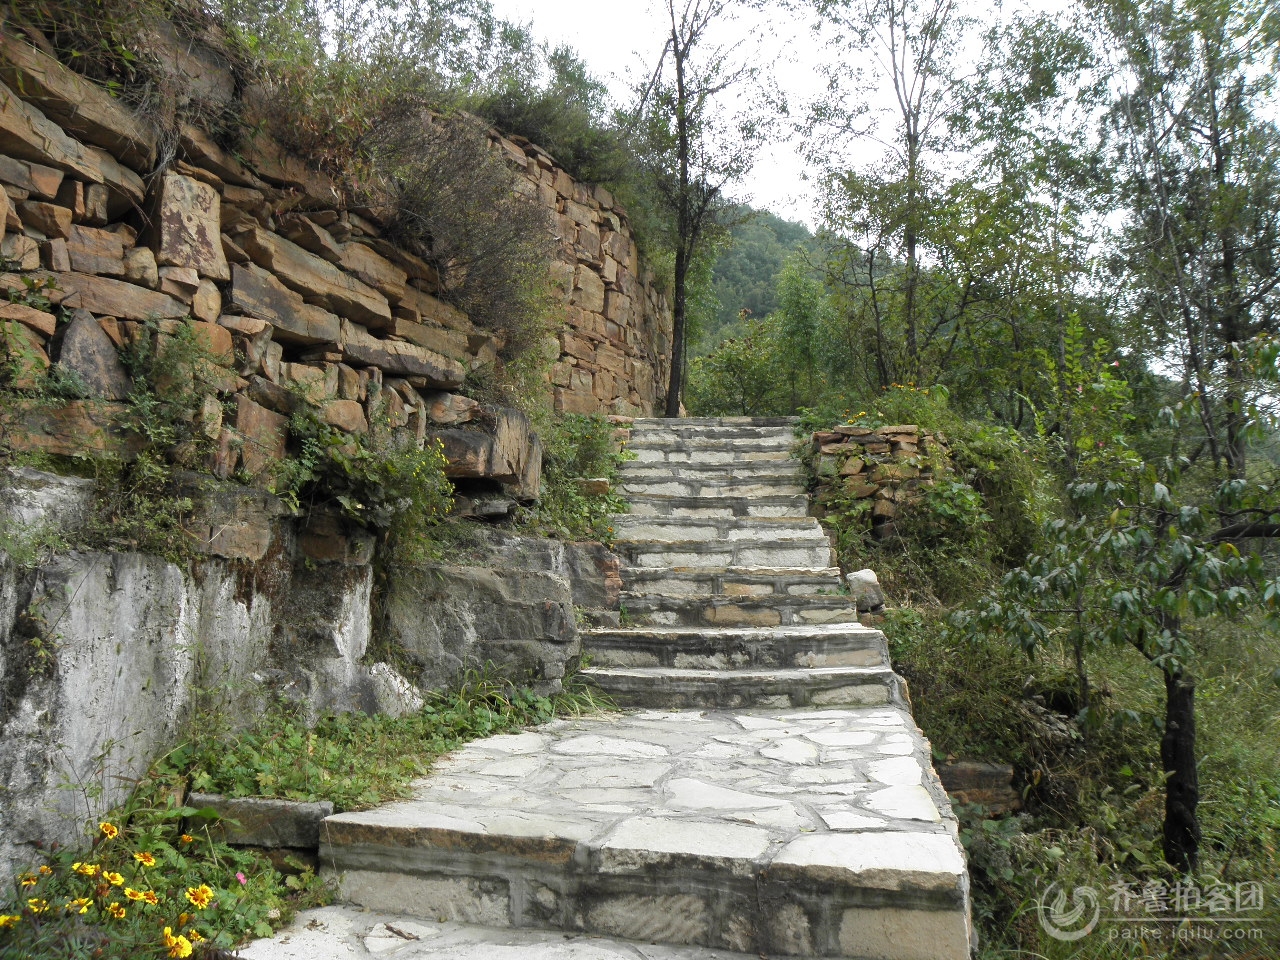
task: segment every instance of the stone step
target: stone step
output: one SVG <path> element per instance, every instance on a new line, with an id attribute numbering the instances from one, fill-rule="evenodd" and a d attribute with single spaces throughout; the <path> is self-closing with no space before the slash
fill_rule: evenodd
<path id="1" fill-rule="evenodd" d="M 722 596 L 740 598 L 776 595 L 821 597 L 841 595 L 843 583 L 840 570 L 836 567 L 767 569 L 756 567 L 706 567 L 700 569 L 672 570 L 623 568 L 622 577 L 626 590 L 636 594 L 660 594 L 668 596 L 701 597 Z"/>
<path id="2" fill-rule="evenodd" d="M 346 902 L 435 924 L 441 920 L 594 934 L 636 940 L 635 956 L 677 956 L 673 949 L 642 944 L 685 944 L 761 955 L 894 960 L 968 960 L 971 946 L 967 876 L 950 805 L 930 767 L 928 746 L 904 709 L 886 707 L 722 713 L 659 711 L 558 721 L 526 732 L 474 741 L 436 763 L 429 777 L 416 783 L 413 800 L 329 817 L 322 825 L 319 858 Z"/>
<path id="3" fill-rule="evenodd" d="M 738 541 L 751 540 L 765 545 L 780 540 L 829 542 L 817 519 L 808 517 L 792 518 L 688 518 L 646 517 L 624 514 L 609 518 L 617 539 L 627 541 L 671 542 L 682 541 Z"/>
<path id="4" fill-rule="evenodd" d="M 676 448 L 681 449 L 730 449 L 746 451 L 757 450 L 793 450 L 804 442 L 789 429 L 775 428 L 756 428 L 744 433 L 740 431 L 726 432 L 682 432 L 655 429 L 634 431 L 626 441 L 628 449 Z"/>
<path id="5" fill-rule="evenodd" d="M 772 443 L 765 444 L 754 441 L 706 441 L 701 444 L 677 444 L 664 441 L 649 441 L 629 443 L 626 449 L 634 455 L 634 460 L 624 462 L 681 464 L 692 463 L 701 465 L 792 461 L 790 446 Z"/>
<path id="6" fill-rule="evenodd" d="M 786 434 L 794 436 L 797 418 L 791 417 L 726 417 L 722 418 L 682 418 L 678 420 L 661 418 L 636 418 L 631 425 L 632 434 L 669 433 L 684 436 L 729 436 L 738 433 L 771 435 Z"/>
<path id="7" fill-rule="evenodd" d="M 619 466 L 619 471 L 624 481 L 670 478 L 697 480 L 715 480 L 785 478 L 794 482 L 804 480 L 802 465 L 794 459 L 777 460 L 765 460 L 748 462 L 710 463 L 688 462 L 684 463 L 641 462 L 636 460 L 624 461 Z"/>
<path id="8" fill-rule="evenodd" d="M 592 666 L 600 668 L 670 667 L 695 670 L 763 669 L 829 667 L 886 667 L 889 661 L 885 639 L 880 631 L 848 623 L 835 627 L 801 626 L 765 628 L 651 627 L 589 630 L 582 634 L 584 653 L 589 654 Z"/>
<path id="9" fill-rule="evenodd" d="M 633 621 L 651 626 L 676 626 L 761 627 L 815 624 L 857 624 L 859 620 L 856 608 L 847 596 L 781 595 L 772 594 L 761 597 L 687 596 L 660 594 L 645 594 L 624 590 L 620 598 L 621 606 Z"/>
<path id="10" fill-rule="evenodd" d="M 833 552 L 827 539 L 815 540 L 807 537 L 793 540 L 783 538 L 764 543 L 752 540 L 734 541 L 716 541 L 694 540 L 661 542 L 616 540 L 613 548 L 631 567 L 668 569 L 720 567 L 828 567 L 834 562 Z"/>
<path id="11" fill-rule="evenodd" d="M 797 475 L 755 476 L 727 478 L 718 474 L 676 475 L 670 469 L 646 475 L 624 476 L 619 489 L 625 497 L 658 497 L 724 499 L 802 496 L 806 494 L 805 481 Z"/>
<path id="12" fill-rule="evenodd" d="M 630 516 L 661 516 L 699 518 L 712 517 L 802 517 L 808 515 L 808 497 L 801 494 L 779 496 L 691 497 L 649 496 L 630 496 L 628 502 Z"/>
<path id="13" fill-rule="evenodd" d="M 746 669 L 687 669 L 668 667 L 592 667 L 582 670 L 581 676 L 604 692 L 621 708 L 732 709 L 887 705 L 902 706 L 905 701 L 902 681 L 888 666 L 843 666 L 804 668 Z"/>

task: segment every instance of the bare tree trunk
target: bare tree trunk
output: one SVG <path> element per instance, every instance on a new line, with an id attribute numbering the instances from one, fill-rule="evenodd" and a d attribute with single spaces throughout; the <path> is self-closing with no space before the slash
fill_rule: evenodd
<path id="1" fill-rule="evenodd" d="M 1178 668 L 1164 670 L 1166 694 L 1165 723 L 1161 744 L 1162 767 L 1166 775 L 1166 798 L 1163 831 L 1163 850 L 1166 862 L 1184 874 L 1196 868 L 1201 834 L 1197 813 L 1199 793 L 1196 759 L 1195 686 L 1193 679 Z"/>

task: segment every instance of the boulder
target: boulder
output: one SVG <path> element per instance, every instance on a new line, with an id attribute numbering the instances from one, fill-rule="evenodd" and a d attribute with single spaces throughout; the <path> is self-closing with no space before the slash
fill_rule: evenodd
<path id="1" fill-rule="evenodd" d="M 243 439 L 241 458 L 243 469 L 254 479 L 261 479 L 285 457 L 288 432 L 288 419 L 256 403 L 243 393 L 236 396 L 236 418 L 235 429 Z"/>
<path id="2" fill-rule="evenodd" d="M 79 309 L 75 313 L 63 336 L 57 367 L 75 376 L 92 397 L 110 400 L 123 400 L 131 393 L 132 383 L 120 359 L 115 345 L 93 316 L 87 310 Z"/>
<path id="3" fill-rule="evenodd" d="M 161 178 L 154 205 L 151 244 L 158 265 L 192 268 L 201 276 L 220 281 L 230 280 L 230 272 L 221 241 L 220 195 L 212 186 L 190 177 L 170 172 Z"/>
<path id="4" fill-rule="evenodd" d="M 880 586 L 876 573 L 869 567 L 846 575 L 846 581 L 849 587 L 851 599 L 859 612 L 868 612 L 876 610 L 884 606 L 886 602 L 886 598 Z"/>
<path id="5" fill-rule="evenodd" d="M 16 207 L 19 216 L 25 226 L 40 232 L 51 238 L 67 238 L 73 220 L 73 210 L 56 204 L 40 201 L 25 200 L 18 203 Z"/>
<path id="6" fill-rule="evenodd" d="M 392 302 L 398 302 L 403 297 L 408 276 L 405 270 L 381 256 L 364 243 L 350 242 L 341 246 L 339 261 L 344 268 L 360 280 L 378 290 Z"/>
<path id="7" fill-rule="evenodd" d="M 0 153 L 12 158 L 29 161 L 73 174 L 88 182 L 104 184 L 111 188 L 116 209 L 121 212 L 129 206 L 141 204 L 145 194 L 144 182 L 137 174 L 123 166 L 106 152 L 82 144 L 68 136 L 59 125 L 51 121 L 37 109 L 25 103 L 7 86 L 0 82 Z"/>
<path id="8" fill-rule="evenodd" d="M 56 275 L 57 281 L 63 292 L 63 305 L 71 309 L 82 308 L 99 315 L 106 315 L 128 320 L 142 321 L 160 318 L 178 318 L 188 315 L 187 305 L 163 293 L 152 291 L 128 282 L 74 272 Z"/>
<path id="9" fill-rule="evenodd" d="M 382 294 L 346 273 L 331 263 L 276 235 L 255 227 L 237 235 L 237 242 L 259 266 L 272 272 L 283 284 L 301 295 L 306 301 L 323 305 L 340 316 L 372 329 L 381 329 L 391 321 L 390 305 Z"/>
<path id="10" fill-rule="evenodd" d="M 1013 786 L 1014 768 L 1008 764 L 967 761 L 960 761 L 937 766 L 937 772 L 947 793 L 958 803 L 982 805 L 991 816 L 1000 816 L 1017 811 L 1022 808 L 1021 795 Z"/>
<path id="11" fill-rule="evenodd" d="M 347 361 L 360 366 L 376 366 L 388 375 L 421 378 L 431 387 L 453 389 L 461 387 L 467 372 L 459 362 L 428 349 L 410 343 L 375 338 L 361 327 L 344 320 L 342 324 L 341 350 Z"/>
<path id="12" fill-rule="evenodd" d="M 0 319 L 16 321 L 34 331 L 47 338 L 54 334 L 56 325 L 56 319 L 53 315 L 20 303 L 7 303 L 0 301 Z"/>
<path id="13" fill-rule="evenodd" d="M 30 196 L 44 200 L 55 200 L 66 175 L 60 170 L 31 161 L 26 161 L 8 156 L 0 155 L 0 183 L 9 184 L 27 192 Z"/>
<path id="14" fill-rule="evenodd" d="M 84 78 L 35 48 L 8 33 L 0 35 L 0 78 L 20 92 L 22 97 L 81 141 L 103 148 L 137 171 L 148 172 L 154 163 L 157 146 L 157 134 L 154 128 L 143 121 L 121 101 L 110 95 L 103 87 Z"/>
<path id="15" fill-rule="evenodd" d="M 306 345 L 338 342 L 341 336 L 341 324 L 338 317 L 321 308 L 303 303 L 302 297 L 284 285 L 270 273 L 255 266 L 232 265 L 232 281 L 229 304 L 236 310 L 272 324 L 275 329 L 275 337 L 278 341 Z"/>
<path id="16" fill-rule="evenodd" d="M 124 244 L 119 234 L 106 230 L 77 225 L 69 227 L 66 237 L 66 246 L 71 270 L 87 274 L 115 276 L 126 276 L 128 271 L 124 259 Z"/>

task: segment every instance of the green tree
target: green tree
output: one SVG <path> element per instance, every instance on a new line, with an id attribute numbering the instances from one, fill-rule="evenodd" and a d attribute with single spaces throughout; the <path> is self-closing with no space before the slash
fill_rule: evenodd
<path id="1" fill-rule="evenodd" d="M 689 409 L 695 416 L 767 416 L 789 412 L 784 384 L 779 375 L 780 347 L 776 329 L 769 320 L 743 318 L 741 335 L 724 341 L 708 355 L 693 359 L 690 364 L 689 386 Z"/>
<path id="2" fill-rule="evenodd" d="M 1251 377 L 1243 347 L 1255 337 L 1280 331 L 1280 131 L 1275 122 L 1275 63 L 1280 44 L 1266 6 L 1209 0 L 1163 0 L 1145 5 L 1117 0 L 1088 0 L 1086 6 L 1100 32 L 1099 46 L 1108 52 L 1114 103 L 1108 119 L 1118 183 L 1115 201 L 1128 213 L 1116 265 L 1133 328 L 1132 339 L 1151 360 L 1179 365 L 1186 394 L 1195 397 L 1203 445 L 1212 461 L 1237 479 L 1247 474 L 1249 406 L 1258 400 L 1261 385 Z"/>
<path id="3" fill-rule="evenodd" d="M 1104 645 L 1133 649 L 1161 674 L 1165 690 L 1164 716 L 1158 725 L 1166 794 L 1163 840 L 1164 858 L 1181 873 L 1195 868 L 1201 840 L 1195 711 L 1197 626 L 1210 618 L 1227 619 L 1253 609 L 1280 615 L 1280 578 L 1265 556 L 1265 544 L 1280 536 L 1280 505 L 1271 485 L 1232 478 L 1209 488 L 1178 458 L 1146 462 L 1125 444 L 1122 432 L 1131 418 L 1124 384 L 1111 375 L 1097 353 L 1091 363 L 1085 350 L 1075 346 L 1064 380 L 1080 388 L 1073 443 L 1079 455 L 1078 479 L 1067 485 L 1063 515 L 1045 526 L 1043 547 L 1010 574 L 975 609 L 956 616 L 958 626 L 1005 636 L 1030 653 L 1051 642 L 1062 642 L 1075 656 L 1081 712 L 1086 729 L 1099 719 L 1091 698 L 1086 665 L 1087 653 Z M 1272 342 L 1252 345 L 1257 361 L 1274 372 L 1277 350 Z M 1192 405 L 1162 411 L 1176 431 L 1179 416 Z"/>
<path id="4" fill-rule="evenodd" d="M 733 0 L 666 0 L 669 32 L 655 68 L 638 91 L 633 121 L 635 152 L 654 207 L 660 212 L 661 240 L 673 253 L 673 329 L 670 377 L 665 404 L 665 416 L 679 416 L 685 367 L 689 281 L 697 261 L 707 256 L 718 234 L 733 220 L 738 207 L 726 193 L 749 171 L 769 129 L 772 115 L 760 100 L 735 112 L 728 94 L 740 94 L 758 75 L 758 67 L 740 58 L 736 48 L 713 45 L 710 34 L 735 16 Z"/>
<path id="5" fill-rule="evenodd" d="M 862 318 L 876 354 L 879 386 L 931 377 L 939 367 L 926 357 L 934 345 L 950 336 L 956 292 L 937 271 L 925 272 L 940 232 L 936 214 L 943 185 L 940 159 L 947 146 L 947 118 L 954 108 L 953 57 L 969 24 L 953 0 L 813 0 L 817 12 L 841 58 L 828 72 L 828 95 L 813 107 L 808 125 L 812 159 L 825 170 L 828 226 L 833 234 L 845 240 L 833 265 L 851 297 L 850 319 Z M 888 147 L 882 160 L 863 170 L 848 169 L 841 161 L 842 140 L 869 132 Z M 867 104 L 887 95 L 892 101 L 887 122 L 870 116 Z M 848 62 L 869 65 L 850 72 Z"/>

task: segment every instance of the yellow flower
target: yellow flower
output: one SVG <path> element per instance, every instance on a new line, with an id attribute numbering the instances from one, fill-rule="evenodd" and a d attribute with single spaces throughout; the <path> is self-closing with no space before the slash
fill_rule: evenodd
<path id="1" fill-rule="evenodd" d="M 179 838 L 181 842 L 186 843 L 192 843 L 196 840 L 193 836 L 184 833 Z"/>
<path id="2" fill-rule="evenodd" d="M 16 925 L 21 919 L 19 915 L 0 915 L 0 929 L 8 928 Z"/>
<path id="3" fill-rule="evenodd" d="M 204 942 L 205 938 L 194 928 L 188 931 L 188 936 L 192 943 L 197 943 Z"/>
<path id="4" fill-rule="evenodd" d="M 20 877 L 21 886 L 26 887 L 34 886 L 38 881 L 38 877 L 28 874 Z"/>
<path id="5" fill-rule="evenodd" d="M 124 892 L 127 898 L 134 901 L 141 901 L 145 899 L 145 896 L 143 892 L 136 890 L 130 887 L 126 887 Z"/>
<path id="6" fill-rule="evenodd" d="M 49 906 L 48 901 L 38 898 L 32 898 L 27 901 L 27 905 L 31 912 L 35 914 L 43 913 L 48 910 Z"/>
<path id="7" fill-rule="evenodd" d="M 67 902 L 65 906 L 65 910 L 77 912 L 82 915 L 87 913 L 89 906 L 92 902 L 90 898 L 77 898 Z"/>
<path id="8" fill-rule="evenodd" d="M 198 909 L 202 910 L 208 907 L 213 898 L 213 890 L 207 885 L 202 884 L 201 886 L 194 888 L 187 888 L 185 895 L 187 900 Z"/>
<path id="9" fill-rule="evenodd" d="M 103 878 L 114 886 L 121 886 L 124 882 L 124 877 L 120 874 L 115 872 L 103 871 Z"/>
<path id="10" fill-rule="evenodd" d="M 108 822 L 100 822 L 99 827 L 102 834 L 108 839 L 115 839 L 118 835 L 118 828 Z"/>
<path id="11" fill-rule="evenodd" d="M 145 867 L 152 867 L 156 865 L 156 860 L 154 856 L 148 852 L 140 852 L 134 853 L 133 858 L 139 863 Z"/>
<path id="12" fill-rule="evenodd" d="M 143 900 L 150 905 L 157 905 L 159 902 L 159 896 L 153 891 L 145 891 L 143 894 Z"/>
<path id="13" fill-rule="evenodd" d="M 101 867 L 97 864 L 77 862 L 72 865 L 74 871 L 88 877 L 95 877 L 99 872 Z"/>
<path id="14" fill-rule="evenodd" d="M 168 950 L 168 957 L 173 958 L 185 958 L 190 956 L 193 950 L 191 942 L 183 935 L 174 936 L 170 927 L 164 929 L 163 941 Z"/>
<path id="15" fill-rule="evenodd" d="M 115 919 L 124 919 L 127 914 L 127 910 L 121 903 L 113 902 L 106 907 L 107 911 L 109 915 Z"/>
<path id="16" fill-rule="evenodd" d="M 48 876 L 52 874 L 53 870 L 50 866 L 46 865 L 42 865 L 38 868 L 38 872 L 42 875 Z"/>

